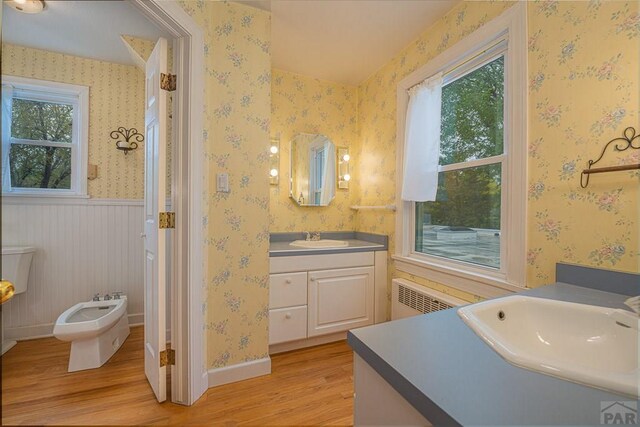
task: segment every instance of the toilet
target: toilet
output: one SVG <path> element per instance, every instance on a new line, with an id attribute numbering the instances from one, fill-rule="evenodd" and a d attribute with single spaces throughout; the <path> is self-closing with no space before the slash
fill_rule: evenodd
<path id="1" fill-rule="evenodd" d="M 120 348 L 130 333 L 127 314 L 127 299 L 125 295 L 118 299 L 91 301 L 78 303 L 61 314 L 56 321 L 53 332 L 54 336 L 59 340 L 71 342 L 71 349 L 69 361 L 68 372 L 72 372 L 101 367 Z"/>
<path id="2" fill-rule="evenodd" d="M 2 262 L 1 266 L 2 272 L 2 279 L 12 283 L 15 290 L 14 295 L 20 294 L 26 292 L 28 283 L 30 269 L 33 257 L 36 251 L 35 247 L 27 246 L 2 246 Z M 0 354 L 4 354 L 16 344 L 16 340 L 4 340 L 4 324 L 2 327 L 2 348 Z M 10 300 L 7 304 L 11 304 Z"/>

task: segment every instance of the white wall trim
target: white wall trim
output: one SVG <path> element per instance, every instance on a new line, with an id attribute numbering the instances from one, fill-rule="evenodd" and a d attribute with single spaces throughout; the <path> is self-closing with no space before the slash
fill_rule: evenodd
<path id="1" fill-rule="evenodd" d="M 408 257 L 392 256 L 395 262 L 395 266 L 396 270 L 411 274 L 441 284 L 484 298 L 492 298 L 507 295 L 518 292 L 522 292 L 524 288 L 512 285 L 503 281 L 500 281 L 488 276 L 482 276 L 468 273 L 462 269 L 453 269 L 447 268 L 437 265 L 429 265 L 423 262 Z"/>
<path id="2" fill-rule="evenodd" d="M 433 280 L 436 276 L 441 278 L 442 284 L 462 289 L 475 279 L 472 293 L 479 295 L 492 295 L 496 292 L 522 290 L 526 283 L 526 212 L 528 118 L 527 111 L 528 99 L 527 70 L 527 2 L 519 2 L 503 13 L 433 59 L 398 83 L 397 91 L 396 184 L 396 252 L 393 257 L 402 271 L 412 270 L 414 274 Z M 505 161 L 509 179 L 503 189 L 509 198 L 508 208 L 503 210 L 503 220 L 507 226 L 503 233 L 503 253 L 508 248 L 504 257 L 505 269 L 494 273 L 489 269 L 480 269 L 472 267 L 450 268 L 450 262 L 442 262 L 439 258 L 413 254 L 411 232 L 413 221 L 413 203 L 401 200 L 404 147 L 404 132 L 408 97 L 407 90 L 438 71 L 449 68 L 462 58 L 476 52 L 481 46 L 503 37 L 507 32 L 509 48 L 505 56 L 505 69 L 509 70 L 505 83 L 509 95 L 505 100 L 505 115 L 507 123 L 505 138 L 515 143 L 507 143 L 508 157 Z M 495 289 L 482 289 L 490 281 Z M 460 277 L 464 277 L 465 285 L 458 285 Z M 459 274 L 464 270 L 468 270 L 467 274 Z"/>
<path id="3" fill-rule="evenodd" d="M 143 199 L 125 199 L 91 198 L 56 197 L 38 196 L 31 195 L 3 194 L 1 203 L 7 205 L 83 205 L 106 206 L 143 206 Z"/>
<path id="4" fill-rule="evenodd" d="M 203 291 L 206 266 L 206 258 L 203 253 L 205 249 L 201 239 L 203 210 L 202 205 L 203 189 L 208 187 L 204 170 L 203 140 L 204 80 L 204 41 L 203 30 L 182 8 L 178 3 L 159 0 L 130 0 L 131 4 L 155 23 L 171 33 L 174 38 L 174 66 L 177 77 L 177 90 L 174 96 L 174 151 L 175 157 L 172 161 L 174 186 L 173 205 L 176 216 L 175 243 L 172 251 L 174 271 L 171 290 L 172 302 L 171 314 L 172 346 L 176 351 L 176 364 L 172 369 L 172 402 L 191 405 L 205 392 L 208 386 L 206 371 L 206 336 L 204 330 L 204 315 L 202 306 L 205 296 Z"/>
<path id="5" fill-rule="evenodd" d="M 36 325 L 4 329 L 5 339 L 21 341 L 43 338 L 53 337 L 53 333 L 54 323 L 47 324 Z M 128 314 L 129 327 L 142 325 L 144 320 L 144 313 L 138 313 L 136 314 Z"/>
<path id="6" fill-rule="evenodd" d="M 210 388 L 247 379 L 270 374 L 271 372 L 271 359 L 268 357 L 264 358 L 238 364 L 209 370 L 208 373 L 208 385 Z"/>

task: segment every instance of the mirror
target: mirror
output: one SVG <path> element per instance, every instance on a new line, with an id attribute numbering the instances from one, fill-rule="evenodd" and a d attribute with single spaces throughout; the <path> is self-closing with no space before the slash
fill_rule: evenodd
<path id="1" fill-rule="evenodd" d="M 300 206 L 328 206 L 335 196 L 336 176 L 336 148 L 330 139 L 323 135 L 313 134 L 299 134 L 291 140 L 290 159 L 290 197 Z"/>

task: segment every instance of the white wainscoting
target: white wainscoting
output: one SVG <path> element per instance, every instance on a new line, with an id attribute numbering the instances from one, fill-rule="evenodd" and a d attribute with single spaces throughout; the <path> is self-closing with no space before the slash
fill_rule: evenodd
<path id="1" fill-rule="evenodd" d="M 2 197 L 2 245 L 28 245 L 38 248 L 32 263 L 27 291 L 16 296 L 2 306 L 2 320 L 5 330 L 5 339 L 23 339 L 51 335 L 54 321 L 62 312 L 78 302 L 90 300 L 96 292 L 101 294 L 122 291 L 127 295 L 129 319 L 132 324 L 143 322 L 143 242 L 140 235 L 143 231 L 143 208 L 141 200 L 65 199 Z"/>

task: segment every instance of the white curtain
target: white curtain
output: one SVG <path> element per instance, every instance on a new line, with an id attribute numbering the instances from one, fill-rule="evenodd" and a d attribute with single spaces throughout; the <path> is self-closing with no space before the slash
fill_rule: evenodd
<path id="1" fill-rule="evenodd" d="M 2 153 L 2 173 L 1 177 L 2 181 L 2 189 L 7 190 L 10 186 L 9 161 L 9 153 L 11 133 L 11 117 L 13 93 L 13 87 L 9 85 L 3 84 L 1 88 L 2 92 Z"/>
<path id="2" fill-rule="evenodd" d="M 321 199 L 320 204 L 325 205 L 330 203 L 334 196 L 335 188 L 335 180 L 336 172 L 335 168 L 336 156 L 335 146 L 331 143 L 326 142 L 325 145 L 325 150 L 324 168 L 322 177 L 323 179 L 322 186 Z"/>
<path id="3" fill-rule="evenodd" d="M 409 89 L 409 100 L 406 118 L 405 133 L 403 180 L 401 199 L 407 201 L 435 201 L 438 183 L 438 172 L 441 125 L 441 109 L 442 87 L 443 77 L 441 72 Z"/>

